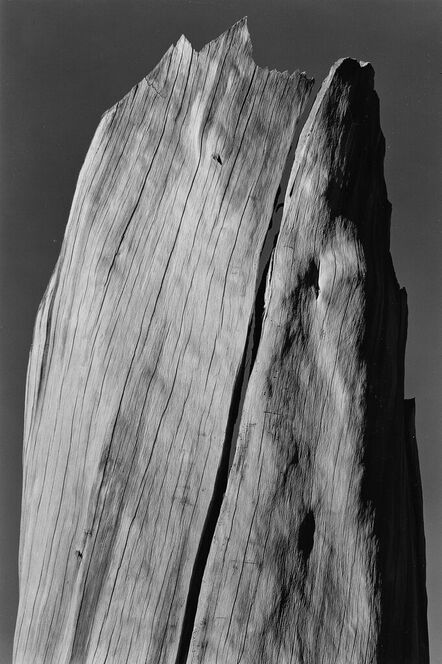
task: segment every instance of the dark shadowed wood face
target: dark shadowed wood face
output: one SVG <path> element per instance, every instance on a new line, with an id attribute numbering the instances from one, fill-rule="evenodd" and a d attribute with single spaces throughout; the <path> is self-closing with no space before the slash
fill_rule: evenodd
<path id="1" fill-rule="evenodd" d="M 378 101 L 373 88 L 372 66 L 345 59 L 334 66 L 323 85 L 300 136 L 285 198 L 283 217 L 267 284 L 261 338 L 245 398 L 236 452 L 203 581 L 192 644 L 191 662 L 276 662 L 363 661 L 378 662 L 427 661 L 424 583 L 418 573 L 411 585 L 398 581 L 405 569 L 423 566 L 421 497 L 415 497 L 414 517 L 407 512 L 416 464 L 406 452 L 408 444 L 404 431 L 403 370 L 405 303 L 388 257 L 390 212 L 383 177 L 384 140 L 379 127 Z"/>

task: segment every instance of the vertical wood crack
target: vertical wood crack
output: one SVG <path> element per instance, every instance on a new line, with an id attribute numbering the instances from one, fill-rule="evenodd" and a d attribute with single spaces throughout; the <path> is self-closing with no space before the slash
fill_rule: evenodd
<path id="1" fill-rule="evenodd" d="M 221 457 L 216 476 L 213 493 L 208 509 L 191 575 L 175 664 L 186 664 L 189 652 L 202 581 L 226 489 L 230 470 L 234 458 L 244 402 L 250 377 L 256 358 L 260 341 L 265 308 L 265 295 L 268 275 L 282 220 L 283 206 L 279 201 L 284 199 L 285 191 L 292 166 L 292 147 L 288 152 L 280 184 L 276 194 L 273 210 L 261 252 L 258 266 L 253 309 L 249 323 L 243 355 L 234 385 Z"/>

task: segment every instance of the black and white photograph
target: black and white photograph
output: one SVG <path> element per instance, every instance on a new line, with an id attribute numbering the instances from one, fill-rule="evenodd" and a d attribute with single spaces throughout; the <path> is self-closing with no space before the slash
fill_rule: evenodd
<path id="1" fill-rule="evenodd" d="M 442 445 L 442 311 L 442 2 L 433 0 L 0 0 L 0 664 L 437 664 L 442 662 Z"/>

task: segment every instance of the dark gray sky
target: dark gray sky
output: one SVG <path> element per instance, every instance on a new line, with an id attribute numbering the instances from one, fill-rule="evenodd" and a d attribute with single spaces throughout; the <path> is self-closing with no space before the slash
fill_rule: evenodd
<path id="1" fill-rule="evenodd" d="M 21 460 L 23 405 L 27 360 L 36 312 L 59 252 L 79 170 L 101 114 L 153 68 L 170 44 L 184 32 L 197 50 L 244 15 L 248 15 L 256 63 L 281 70 L 303 69 L 320 83 L 335 60 L 346 55 L 373 62 L 376 73 L 376 86 L 381 102 L 381 119 L 387 145 L 386 180 L 392 206 L 392 252 L 398 278 L 409 294 L 409 328 L 406 367 L 406 395 L 417 399 L 417 429 L 423 483 L 427 553 L 430 640 L 433 663 L 442 661 L 441 589 L 440 564 L 442 558 L 441 405 L 442 361 L 441 316 L 441 258 L 442 232 L 441 165 L 442 3 L 438 0 L 204 0 L 37 1 L 0 0 L 1 111 L 0 116 L 0 503 L 0 664 L 10 663 L 18 594 L 17 565 L 21 487 Z"/>

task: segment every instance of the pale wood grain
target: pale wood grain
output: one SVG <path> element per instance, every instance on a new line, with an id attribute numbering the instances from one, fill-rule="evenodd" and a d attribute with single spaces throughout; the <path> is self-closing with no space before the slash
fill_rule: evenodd
<path id="1" fill-rule="evenodd" d="M 103 116 L 81 171 L 60 257 L 38 313 L 28 371 L 25 420 L 23 500 L 20 553 L 20 600 L 13 658 L 16 664 L 175 662 L 191 576 L 222 456 L 236 377 L 240 371 L 253 304 L 259 258 L 271 217 L 274 200 L 296 125 L 312 83 L 303 75 L 264 70 L 254 64 L 246 23 L 242 21 L 197 53 L 183 36 L 165 55 L 153 72 Z"/>

